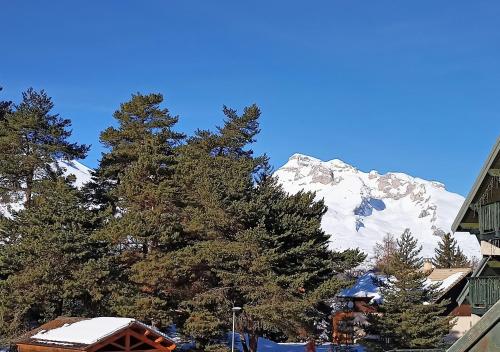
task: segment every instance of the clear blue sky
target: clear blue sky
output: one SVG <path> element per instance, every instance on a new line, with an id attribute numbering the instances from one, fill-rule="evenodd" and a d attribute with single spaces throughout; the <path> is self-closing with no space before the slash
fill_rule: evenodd
<path id="1" fill-rule="evenodd" d="M 56 111 L 73 120 L 75 140 L 93 145 L 85 164 L 95 167 L 102 151 L 98 141 L 99 132 L 112 123 L 112 112 L 134 92 L 162 92 L 166 98 L 166 106 L 181 118 L 178 129 L 190 133 L 197 127 L 211 128 L 222 121 L 222 104 L 240 109 L 255 102 L 262 108 L 262 132 L 255 147 L 256 152 L 267 152 L 276 168 L 281 166 L 292 153 L 299 152 L 326 160 L 339 158 L 363 170 L 398 171 L 444 182 L 450 190 L 463 194 L 467 193 L 500 129 L 500 2 L 496 1 L 233 1 L 52 1 L 2 1 L 0 11 L 0 84 L 5 88 L 0 97 L 18 100 L 21 91 L 31 86 L 46 89 L 56 102 Z"/>

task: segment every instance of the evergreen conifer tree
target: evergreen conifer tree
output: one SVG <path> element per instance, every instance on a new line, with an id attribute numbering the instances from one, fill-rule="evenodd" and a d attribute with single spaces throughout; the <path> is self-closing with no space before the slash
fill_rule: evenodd
<path id="1" fill-rule="evenodd" d="M 422 270 L 423 260 L 420 256 L 421 247 L 418 246 L 418 242 L 407 229 L 397 240 L 397 247 L 393 257 L 392 269 L 395 278 L 383 291 L 384 301 L 380 308 L 381 315 L 374 315 L 370 316 L 371 324 L 370 331 L 380 336 L 381 340 L 391 348 L 434 348 L 443 344 L 443 339 L 449 331 L 451 318 L 443 315 L 447 302 L 435 303 L 438 293 L 436 285 L 426 285 L 426 274 Z"/>
<path id="2" fill-rule="evenodd" d="M 116 249 L 113 264 L 120 269 L 119 277 L 115 277 L 118 286 L 113 299 L 113 308 L 118 314 L 132 316 L 153 324 L 169 323 L 177 306 L 170 295 L 165 294 L 164 287 L 154 287 L 150 274 L 158 275 L 156 261 L 182 247 L 184 239 L 181 219 L 182 199 L 178 185 L 175 181 L 175 174 L 177 149 L 184 136 L 172 130 L 178 118 L 170 116 L 168 110 L 160 107 L 164 97 L 159 94 L 134 94 L 129 102 L 123 103 L 114 116 L 118 123 L 117 127 L 110 127 L 101 134 L 101 140 L 109 151 L 103 155 L 100 165 L 93 183 L 87 187 L 87 192 L 91 192 L 99 206 L 112 209 L 107 225 L 100 231 L 100 235 L 111 243 Z"/>
<path id="3" fill-rule="evenodd" d="M 443 236 L 441 241 L 439 243 L 437 248 L 435 248 L 435 256 L 432 261 L 433 265 L 434 265 L 438 268 L 451 268 L 468 267 L 471 265 L 470 262 L 457 244 L 457 241 L 452 237 L 450 233 L 448 233 Z"/>
<path id="4" fill-rule="evenodd" d="M 9 337 L 16 336 L 25 331 L 60 315 L 91 316 L 106 314 L 106 301 L 109 295 L 108 274 L 110 267 L 106 257 L 107 249 L 106 243 L 93 238 L 92 233 L 99 226 L 100 218 L 83 206 L 81 193 L 70 185 L 71 180 L 59 178 L 53 180 L 45 180 L 36 184 L 36 191 L 30 207 L 12 214 L 12 218 L 2 220 L 0 234 L 0 272 L 4 275 L 0 282 L 0 336 Z"/>
<path id="5" fill-rule="evenodd" d="M 14 106 L 13 111 L 4 111 L 4 115 L 0 120 L 0 165 L 0 199 L 7 203 L 19 201 L 23 201 L 26 206 L 30 206 L 36 184 L 44 179 L 57 177 L 61 172 L 57 161 L 61 159 L 70 160 L 85 157 L 88 147 L 84 145 L 69 142 L 71 123 L 69 119 L 65 119 L 56 114 L 51 113 L 54 105 L 51 99 L 43 90 L 38 92 L 31 88 L 22 94 L 22 102 Z"/>
<path id="6" fill-rule="evenodd" d="M 181 259 L 183 276 L 192 278 L 190 298 L 183 303 L 186 313 L 184 331 L 206 346 L 228 330 L 232 305 L 241 305 L 243 310 L 239 317 L 238 330 L 242 336 L 248 336 L 248 343 L 244 343 L 244 351 L 256 351 L 259 337 L 264 336 L 280 339 L 306 338 L 315 333 L 313 322 L 325 317 L 321 302 L 326 296 L 332 297 L 345 282 L 336 278 L 337 269 L 345 270 L 344 261 L 350 258 L 354 267 L 364 256 L 342 255 L 329 251 L 327 245 L 329 237 L 320 228 L 321 219 L 326 209 L 323 203 L 314 201 L 314 195 L 309 193 L 287 195 L 270 175 L 265 156 L 255 156 L 249 147 L 258 132 L 259 108 L 250 105 L 240 116 L 233 110 L 225 108 L 226 122 L 216 133 L 201 131 L 184 146 L 180 155 L 179 169 L 187 201 L 185 228 L 191 242 Z"/>

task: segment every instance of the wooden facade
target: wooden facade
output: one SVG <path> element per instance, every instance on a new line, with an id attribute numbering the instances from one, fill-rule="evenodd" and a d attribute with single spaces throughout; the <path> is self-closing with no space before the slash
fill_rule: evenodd
<path id="1" fill-rule="evenodd" d="M 174 350 L 176 346 L 172 339 L 153 328 L 134 320 L 125 326 L 121 327 L 112 333 L 104 335 L 91 343 L 73 342 L 70 335 L 65 342 L 63 337 L 57 340 L 58 341 L 37 338 L 40 332 L 44 332 L 68 326 L 89 319 L 71 318 L 62 317 L 41 326 L 25 335 L 16 341 L 16 344 L 19 352 L 71 352 L 79 351 L 98 352 L 170 352 Z M 85 331 L 82 331 L 81 334 L 85 335 Z"/>
<path id="2" fill-rule="evenodd" d="M 490 153 L 457 216 L 452 226 L 452 231 L 466 231 L 474 235 L 480 243 L 483 257 L 479 266 L 474 272 L 459 298 L 459 303 L 467 303 L 471 305 L 473 314 L 481 316 L 487 312 L 500 298 L 500 137 Z"/>

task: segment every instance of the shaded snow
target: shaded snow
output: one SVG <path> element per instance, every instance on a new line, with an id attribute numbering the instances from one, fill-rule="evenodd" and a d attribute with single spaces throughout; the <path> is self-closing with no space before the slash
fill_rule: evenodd
<path id="1" fill-rule="evenodd" d="M 340 160 L 322 161 L 315 158 L 295 153 L 287 163 L 276 171 L 275 175 L 288 193 L 296 193 L 301 190 L 316 192 L 317 199 L 323 199 L 329 208 L 322 221 L 322 228 L 331 235 L 330 247 L 338 251 L 357 247 L 372 256 L 374 245 L 388 233 L 398 236 L 408 227 L 423 246 L 422 256 L 427 257 L 434 257 L 434 251 L 443 234 L 450 231 L 452 222 L 464 200 L 463 196 L 447 191 L 442 183 L 430 181 L 400 173 L 380 174 L 376 171 L 364 172 Z M 456 233 L 454 236 L 467 256 L 480 256 L 479 245 L 475 238 L 467 233 Z"/>
<path id="2" fill-rule="evenodd" d="M 121 329 L 126 327 L 136 320 L 129 318 L 101 317 L 98 318 L 84 320 L 70 324 L 65 324 L 64 326 L 48 331 L 41 331 L 31 337 L 32 339 L 55 342 L 69 343 L 92 344 L 113 333 Z"/>
<path id="3" fill-rule="evenodd" d="M 372 302 L 380 302 L 382 298 L 381 292 L 379 284 L 387 282 L 387 277 L 382 275 L 377 275 L 373 273 L 369 272 L 359 277 L 354 285 L 348 288 L 341 291 L 339 296 L 344 297 L 370 297 Z"/>

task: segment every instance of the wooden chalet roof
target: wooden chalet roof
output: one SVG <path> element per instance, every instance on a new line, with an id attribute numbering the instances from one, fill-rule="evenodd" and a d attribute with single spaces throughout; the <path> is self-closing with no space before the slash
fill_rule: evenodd
<path id="1" fill-rule="evenodd" d="M 442 297 L 463 280 L 472 272 L 471 268 L 435 268 L 426 278 L 433 283 L 442 283 L 439 287 L 441 291 L 438 300 Z"/>
<path id="2" fill-rule="evenodd" d="M 472 271 L 471 270 L 470 268 L 466 267 L 467 268 L 435 268 L 428 276 L 428 278 L 432 281 L 442 281 L 452 276 L 453 275 L 459 273 L 463 275 L 460 278 L 460 279 L 465 276 Z"/>
<path id="3" fill-rule="evenodd" d="M 494 181 L 494 177 L 500 176 L 499 172 L 500 168 L 500 136 L 496 142 L 486 160 L 472 188 L 462 206 L 452 225 L 452 231 L 455 232 L 457 231 L 476 232 L 479 227 L 477 214 L 471 209 L 471 205 L 477 203 L 484 194 L 488 193 L 488 203 L 493 202 L 500 201 L 500 187 L 494 187 L 493 189 L 489 189 L 489 185 Z"/>
<path id="4" fill-rule="evenodd" d="M 109 345 L 113 345 L 113 350 L 120 351 L 133 351 L 132 344 L 143 350 L 146 344 L 149 350 L 169 352 L 175 348 L 175 343 L 171 338 L 152 327 L 130 318 L 99 317 L 95 318 L 65 317 L 59 317 L 23 335 L 14 342 L 19 346 L 29 345 L 55 349 L 87 351 L 99 351 Z M 124 349 L 117 349 L 120 345 Z"/>

